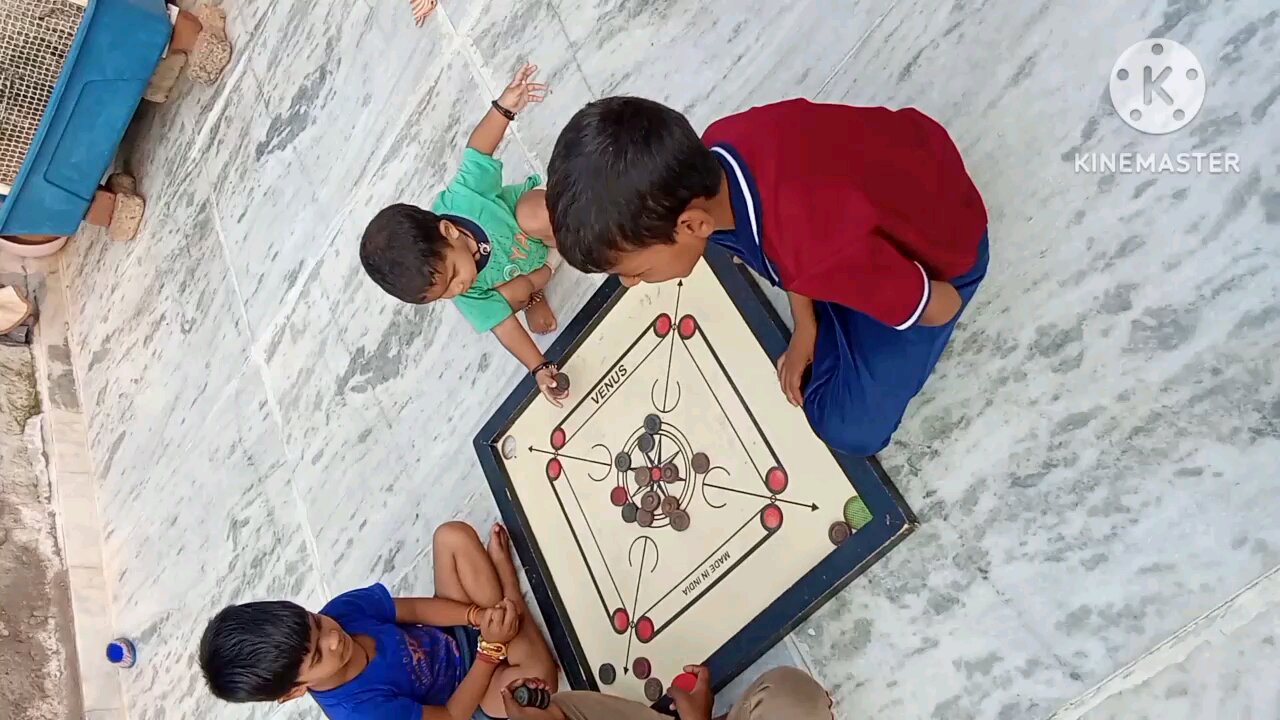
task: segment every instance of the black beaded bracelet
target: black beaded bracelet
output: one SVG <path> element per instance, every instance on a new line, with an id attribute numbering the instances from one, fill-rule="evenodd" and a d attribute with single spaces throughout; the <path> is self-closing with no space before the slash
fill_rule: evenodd
<path id="1" fill-rule="evenodd" d="M 493 100 L 491 104 L 494 110 L 495 110 L 507 120 L 513 123 L 516 119 L 516 113 L 502 106 L 497 100 Z"/>
<path id="2" fill-rule="evenodd" d="M 549 361 L 545 361 L 531 370 L 530 374 L 535 376 L 543 370 L 556 367 L 556 363 Z"/>

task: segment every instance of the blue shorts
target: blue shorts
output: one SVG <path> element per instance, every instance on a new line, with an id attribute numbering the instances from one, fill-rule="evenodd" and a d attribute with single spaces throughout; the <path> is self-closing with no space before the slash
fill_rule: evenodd
<path id="1" fill-rule="evenodd" d="M 451 631 L 459 646 L 463 663 L 468 672 L 476 660 L 478 643 L 480 638 L 479 629 L 467 626 L 454 626 Z M 502 720 L 493 718 L 486 713 L 480 707 L 472 714 L 472 720 Z"/>
<path id="2" fill-rule="evenodd" d="M 988 265 L 988 236 L 984 233 L 976 262 L 965 274 L 951 280 L 962 299 L 961 309 L 947 325 L 932 327 L 917 325 L 900 332 L 850 308 L 826 302 L 814 302 L 818 331 L 813 362 L 804 391 L 804 407 L 808 418 L 817 435 L 835 449 L 856 456 L 870 456 L 886 447 L 901 421 L 910 400 L 920 391 L 944 350 L 957 323 L 986 274 Z"/>

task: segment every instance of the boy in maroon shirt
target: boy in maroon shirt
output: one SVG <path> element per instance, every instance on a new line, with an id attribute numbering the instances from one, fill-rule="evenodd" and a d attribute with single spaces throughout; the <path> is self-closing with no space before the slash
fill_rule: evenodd
<path id="1" fill-rule="evenodd" d="M 700 139 L 683 115 L 656 102 L 615 96 L 593 102 L 575 114 L 558 139 L 549 166 L 547 201 L 562 257 L 581 271 L 616 273 L 626 286 L 688 276 L 710 242 L 725 248 L 774 285 L 787 290 L 795 326 L 790 345 L 778 362 L 779 383 L 792 404 L 802 405 L 817 434 L 838 451 L 869 456 L 887 445 L 911 398 L 920 390 L 946 345 L 958 319 L 983 278 L 988 264 L 985 207 L 953 142 L 942 127 L 919 111 L 823 104 L 792 100 L 752 109 L 714 122 Z"/>

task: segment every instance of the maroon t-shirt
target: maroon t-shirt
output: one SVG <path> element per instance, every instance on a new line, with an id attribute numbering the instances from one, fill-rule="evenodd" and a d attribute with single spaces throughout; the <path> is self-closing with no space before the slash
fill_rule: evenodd
<path id="1" fill-rule="evenodd" d="M 741 193 L 761 217 L 736 218 L 737 225 L 751 228 L 781 287 L 810 298 L 845 305 L 900 330 L 914 325 L 929 299 L 929 280 L 951 280 L 972 267 L 988 222 L 984 204 L 952 140 L 943 127 L 917 110 L 823 104 L 797 99 L 755 108 L 715 121 L 704 133 L 703 142 L 717 151 L 734 193 Z"/>

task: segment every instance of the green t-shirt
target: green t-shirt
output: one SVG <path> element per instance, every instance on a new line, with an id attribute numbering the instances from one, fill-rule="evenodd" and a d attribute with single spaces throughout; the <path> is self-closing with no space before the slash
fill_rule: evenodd
<path id="1" fill-rule="evenodd" d="M 486 233 L 491 245 L 488 263 L 478 274 L 472 286 L 454 299 L 455 306 L 478 332 L 488 332 L 512 314 L 510 303 L 494 288 L 514 278 L 533 272 L 546 263 L 548 250 L 542 242 L 530 236 L 524 241 L 515 239 L 521 232 L 516 220 L 515 209 L 520 196 L 541 184 L 541 177 L 532 174 L 521 184 L 503 186 L 502 163 L 495 158 L 469 147 L 464 150 L 461 163 L 456 175 L 436 199 L 431 210 L 437 214 L 461 216 L 475 223 Z"/>

